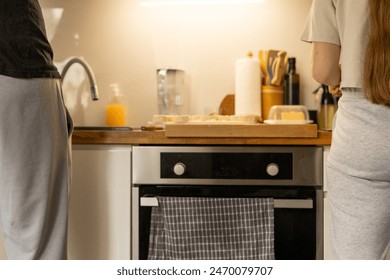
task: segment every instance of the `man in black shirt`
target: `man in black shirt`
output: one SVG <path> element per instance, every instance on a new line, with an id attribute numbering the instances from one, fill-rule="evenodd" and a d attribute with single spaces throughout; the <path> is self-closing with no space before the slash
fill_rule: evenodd
<path id="1" fill-rule="evenodd" d="M 47 38 L 41 9 L 37 0 L 0 0 L 0 169 L 0 226 L 3 230 L 4 245 L 9 259 L 67 259 L 67 220 L 68 190 L 70 182 L 70 138 L 72 130 L 72 123 L 63 101 L 60 83 L 60 75 L 53 63 L 53 52 Z"/>

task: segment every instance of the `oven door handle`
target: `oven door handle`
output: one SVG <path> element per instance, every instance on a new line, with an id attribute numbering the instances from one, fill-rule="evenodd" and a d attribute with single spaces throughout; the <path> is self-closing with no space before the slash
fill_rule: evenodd
<path id="1" fill-rule="evenodd" d="M 313 200 L 309 198 L 310 199 L 274 199 L 274 208 L 280 208 L 299 209 L 313 209 Z M 140 200 L 140 206 L 143 207 L 157 207 L 159 206 L 157 197 L 141 197 Z"/>

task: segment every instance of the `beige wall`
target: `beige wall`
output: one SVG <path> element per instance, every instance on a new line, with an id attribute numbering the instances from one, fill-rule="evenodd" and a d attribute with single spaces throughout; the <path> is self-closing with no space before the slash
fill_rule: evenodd
<path id="1" fill-rule="evenodd" d="M 87 89 L 83 89 L 84 93 L 77 93 L 77 66 L 66 80 L 65 94 L 68 98 L 75 94 L 73 100 L 67 102 L 73 111 L 77 125 L 104 125 L 104 111 L 109 93 L 109 84 L 115 82 L 119 83 L 125 96 L 128 109 L 128 126 L 138 126 L 147 123 L 157 111 L 156 90 L 156 69 L 165 67 L 179 68 L 185 71 L 187 88 L 190 98 L 187 102 L 190 114 L 204 114 L 219 106 L 220 102 L 226 94 L 234 92 L 234 66 L 236 59 L 243 57 L 250 50 L 256 53 L 259 49 L 282 49 L 287 51 L 289 55 L 297 57 L 297 69 L 301 77 L 301 101 L 310 108 L 314 108 L 314 97 L 311 93 L 318 84 L 310 77 L 309 54 L 310 46 L 299 40 L 312 0 L 267 0 L 260 4 L 151 7 L 139 6 L 138 0 L 39 0 L 43 8 L 63 7 L 64 10 L 52 41 L 55 54 L 55 60 L 60 68 L 62 62 L 72 56 L 83 56 L 94 69 L 102 100 L 93 103 L 89 100 Z M 53 32 L 54 22 L 47 17 L 48 31 Z"/>

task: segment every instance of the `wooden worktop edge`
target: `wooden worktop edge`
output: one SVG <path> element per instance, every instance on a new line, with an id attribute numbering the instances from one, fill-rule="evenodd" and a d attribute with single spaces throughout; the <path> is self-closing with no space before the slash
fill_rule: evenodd
<path id="1" fill-rule="evenodd" d="M 210 138 L 206 137 L 195 138 L 177 137 L 170 138 L 166 137 L 164 131 L 102 131 L 94 130 L 86 131 L 78 130 L 73 132 L 72 141 L 73 144 L 117 144 L 140 145 L 214 145 L 310 145 L 325 146 L 331 144 L 331 132 L 325 131 L 318 131 L 317 137 L 313 138 L 285 138 L 279 137 L 275 138 L 269 137 L 244 137 L 240 138 L 218 137 L 214 137 Z"/>

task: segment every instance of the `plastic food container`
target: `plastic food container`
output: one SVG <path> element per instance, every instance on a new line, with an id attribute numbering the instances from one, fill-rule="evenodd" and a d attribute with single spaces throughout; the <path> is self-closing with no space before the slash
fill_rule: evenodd
<path id="1" fill-rule="evenodd" d="M 310 120 L 308 111 L 306 106 L 298 105 L 279 105 L 277 106 L 272 106 L 269 112 L 268 119 L 264 121 L 264 123 L 271 124 L 308 124 L 313 122 Z"/>

